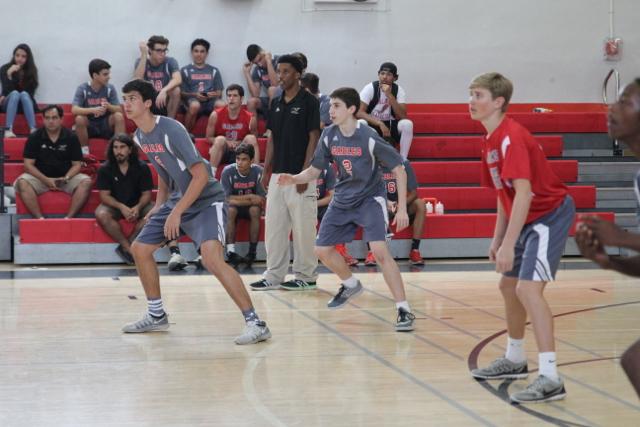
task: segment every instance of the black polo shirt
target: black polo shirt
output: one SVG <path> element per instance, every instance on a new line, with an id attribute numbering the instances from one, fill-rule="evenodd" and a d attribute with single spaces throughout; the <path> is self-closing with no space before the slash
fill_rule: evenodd
<path id="1" fill-rule="evenodd" d="M 64 177 L 71 167 L 73 161 L 81 161 L 83 158 L 81 147 L 78 139 L 74 133 L 63 127 L 56 143 L 52 142 L 45 128 L 41 128 L 35 132 L 29 135 L 23 151 L 23 158 L 35 159 L 35 165 L 38 170 L 46 176 L 51 178 Z"/>
<path id="2" fill-rule="evenodd" d="M 301 88 L 295 97 L 289 102 L 284 101 L 284 91 L 281 96 L 273 100 L 269 112 L 267 123 L 267 127 L 272 133 L 274 153 L 273 151 L 272 173 L 288 173 L 295 174 L 302 171 L 309 141 L 309 132 L 320 129 L 319 101 L 305 90 Z"/>
<path id="3" fill-rule="evenodd" d="M 126 175 L 122 174 L 117 164 L 113 166 L 107 161 L 98 169 L 96 185 L 98 190 L 108 190 L 115 199 L 129 207 L 133 207 L 139 202 L 142 192 L 149 191 L 153 188 L 153 184 L 151 172 L 149 166 L 144 162 L 138 161 L 137 165 L 134 163 L 129 165 Z"/>

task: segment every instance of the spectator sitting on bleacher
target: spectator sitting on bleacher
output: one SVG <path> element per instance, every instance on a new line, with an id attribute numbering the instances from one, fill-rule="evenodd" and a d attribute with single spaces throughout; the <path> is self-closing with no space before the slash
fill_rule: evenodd
<path id="1" fill-rule="evenodd" d="M 206 63 L 210 48 L 210 44 L 207 40 L 199 38 L 194 40 L 191 45 L 192 64 L 186 65 L 181 69 L 182 79 L 181 95 L 184 103 L 183 107 L 186 113 L 184 121 L 185 126 L 190 133 L 192 131 L 198 117 L 202 115 L 209 115 L 215 108 L 224 106 L 224 102 L 220 99 L 224 88 L 221 74 L 218 68 Z"/>
<path id="2" fill-rule="evenodd" d="M 258 113 L 264 117 L 267 115 L 271 102 L 277 95 L 279 91 L 279 84 L 276 71 L 278 56 L 274 56 L 269 52 L 264 51 L 261 47 L 255 44 L 252 44 L 247 47 L 246 53 L 248 61 L 243 67 L 243 71 L 251 97 L 249 99 L 247 105 L 248 110 L 257 117 Z"/>
<path id="3" fill-rule="evenodd" d="M 95 212 L 96 220 L 108 235 L 119 244 L 115 251 L 126 264 L 134 265 L 134 260 L 130 250 L 130 244 L 140 231 L 146 220 L 146 215 L 152 207 L 151 198 L 151 191 L 153 187 L 152 175 L 149 166 L 138 158 L 138 150 L 131 137 L 122 133 L 111 138 L 107 150 L 107 161 L 98 170 L 96 186 L 99 191 L 101 204 L 97 208 Z M 118 221 L 124 219 L 135 224 L 134 230 L 128 238 L 126 238 Z"/>
<path id="4" fill-rule="evenodd" d="M 228 164 L 235 162 L 236 158 L 235 150 L 241 142 L 250 144 L 253 148 L 255 154 L 252 158 L 252 163 L 260 163 L 260 152 L 256 136 L 257 128 L 257 120 L 255 115 L 242 108 L 244 90 L 241 85 L 233 84 L 226 88 L 227 105 L 212 112 L 208 120 L 206 135 L 208 145 L 204 147 L 202 143 L 198 144 L 199 151 L 204 158 L 210 158 L 210 162 L 214 175 L 221 161 Z"/>
<path id="5" fill-rule="evenodd" d="M 327 126 L 331 125 L 331 120 L 329 115 L 330 99 L 327 95 L 320 93 L 319 88 L 319 77 L 313 73 L 306 73 L 301 76 L 300 82 L 302 87 L 318 99 L 320 106 L 320 124 L 322 129 Z"/>
<path id="6" fill-rule="evenodd" d="M 254 149 L 252 145 L 242 142 L 235 150 L 235 158 L 236 162 L 225 167 L 220 180 L 226 195 L 228 205 L 226 239 L 227 258 L 230 264 L 236 266 L 243 261 L 249 266 L 253 263 L 256 257 L 256 251 L 260 229 L 260 220 L 265 201 L 266 192 L 263 187 L 261 182 L 263 171 L 262 167 L 252 162 L 254 155 Z M 250 219 L 249 248 L 248 253 L 244 258 L 237 254 L 235 247 L 236 223 L 237 219 Z"/>
<path id="7" fill-rule="evenodd" d="M 420 253 L 420 245 L 424 226 L 426 209 L 423 199 L 419 198 L 417 193 L 418 185 L 415 173 L 409 161 L 404 160 L 403 163 L 407 177 L 406 204 L 409 217 L 409 222 L 412 227 L 412 242 L 411 249 L 409 253 L 409 261 L 412 265 L 419 266 L 424 265 L 424 261 Z M 381 167 L 382 173 L 382 178 L 386 188 L 387 206 L 390 221 L 394 218 L 397 207 L 398 198 L 397 185 L 394 173 L 390 170 Z M 377 264 L 374 256 L 370 250 L 365 260 L 365 266 L 373 266 Z"/>
<path id="8" fill-rule="evenodd" d="M 134 77 L 148 81 L 153 85 L 157 93 L 156 99 L 152 107 L 153 114 L 166 116 L 175 118 L 180 101 L 180 86 L 182 82 L 181 75 L 178 63 L 173 57 L 167 56 L 168 50 L 169 40 L 162 36 L 155 35 L 150 37 L 146 43 L 143 41 L 139 43 L 139 47 L 141 56 L 136 60 L 135 64 Z"/>
<path id="9" fill-rule="evenodd" d="M 34 94 L 38 86 L 38 73 L 30 47 L 26 44 L 20 44 L 14 49 L 11 61 L 0 67 L 0 80 L 2 87 L 2 91 L 0 95 L 0 111 L 6 112 L 5 133 L 5 137 L 15 137 L 13 126 L 16 115 L 20 110 L 24 114 L 31 132 L 36 130 L 36 123 L 35 114 L 37 110 L 37 104 L 34 98 Z"/>
<path id="10" fill-rule="evenodd" d="M 73 100 L 71 112 L 75 115 L 75 130 L 84 153 L 88 155 L 89 138 L 98 138 L 107 139 L 116 134 L 125 133 L 125 124 L 121 106 L 120 106 L 116 89 L 113 85 L 109 84 L 111 64 L 101 59 L 92 59 L 89 64 L 89 73 L 91 80 L 78 86 Z"/>
<path id="11" fill-rule="evenodd" d="M 29 136 L 23 152 L 24 162 L 24 173 L 19 176 L 14 183 L 14 187 L 32 216 L 39 219 L 43 218 L 38 201 L 38 196 L 48 191 L 63 191 L 72 196 L 69 210 L 65 218 L 72 218 L 82 209 L 90 194 L 92 183 L 91 178 L 87 175 L 80 173 L 82 160 L 82 151 L 76 135 L 62 126 L 63 109 L 57 105 L 49 105 L 43 109 L 44 127 L 36 131 Z"/>
<path id="12" fill-rule="evenodd" d="M 322 171 L 316 181 L 317 207 L 317 214 L 318 224 L 320 224 L 325 214 L 332 199 L 336 182 L 336 176 L 333 163 Z M 335 244 L 335 248 L 349 266 L 354 266 L 358 264 L 358 260 L 354 258 L 349 254 L 345 244 Z"/>
<path id="13" fill-rule="evenodd" d="M 407 118 L 407 109 L 404 89 L 395 83 L 398 79 L 397 66 L 390 62 L 385 62 L 380 67 L 378 74 L 378 80 L 368 84 L 360 91 L 361 105 L 357 117 L 364 120 L 377 131 L 380 136 L 395 144 L 399 143 L 401 156 L 405 161 L 408 156 L 413 137 L 413 122 Z"/>

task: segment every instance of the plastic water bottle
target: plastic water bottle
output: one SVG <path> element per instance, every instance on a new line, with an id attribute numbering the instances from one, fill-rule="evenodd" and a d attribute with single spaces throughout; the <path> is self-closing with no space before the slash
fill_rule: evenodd
<path id="1" fill-rule="evenodd" d="M 426 208 L 426 213 L 431 214 L 434 212 L 434 208 L 433 204 L 429 201 L 428 201 L 425 206 Z"/>
<path id="2" fill-rule="evenodd" d="M 441 202 L 437 202 L 436 206 L 435 207 L 435 213 L 439 215 L 444 214 L 444 206 Z"/>

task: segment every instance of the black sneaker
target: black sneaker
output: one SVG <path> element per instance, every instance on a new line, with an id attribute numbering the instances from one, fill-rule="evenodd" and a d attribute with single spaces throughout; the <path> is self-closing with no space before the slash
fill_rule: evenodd
<path id="1" fill-rule="evenodd" d="M 133 257 L 131 253 L 125 250 L 123 246 L 119 244 L 115 250 L 116 254 L 120 257 L 125 264 L 130 265 L 135 265 L 135 262 Z"/>
<path id="2" fill-rule="evenodd" d="M 202 262 L 202 257 L 201 255 L 197 255 L 199 256 L 192 261 L 191 262 L 195 265 L 196 269 L 197 270 L 204 270 L 205 268 Z"/>
<path id="3" fill-rule="evenodd" d="M 274 285 L 269 282 L 265 279 L 264 278 L 256 282 L 254 282 L 249 285 L 252 290 L 257 291 L 264 291 L 278 289 L 280 288 L 280 285 Z"/>
<path id="4" fill-rule="evenodd" d="M 348 288 L 342 284 L 337 294 L 328 302 L 327 307 L 330 309 L 335 309 L 343 307 L 348 301 L 350 299 L 358 295 L 364 291 L 363 287 L 359 279 L 356 286 L 352 288 Z"/>
<path id="5" fill-rule="evenodd" d="M 250 252 L 244 257 L 244 261 L 245 263 L 247 268 L 251 268 L 252 265 L 256 258 L 256 253 L 252 253 Z"/>
<path id="6" fill-rule="evenodd" d="M 316 282 L 309 282 L 299 279 L 295 279 L 282 283 L 281 287 L 286 290 L 295 291 L 300 291 L 311 290 L 316 289 Z"/>
<path id="7" fill-rule="evenodd" d="M 414 330 L 413 324 L 413 320 L 414 322 L 416 316 L 402 308 L 398 308 L 398 315 L 395 330 L 399 332 L 405 332 Z"/>
<path id="8" fill-rule="evenodd" d="M 238 254 L 234 252 L 228 252 L 227 255 L 227 263 L 229 263 L 232 267 L 236 268 L 238 265 L 244 261 L 244 258 Z"/>

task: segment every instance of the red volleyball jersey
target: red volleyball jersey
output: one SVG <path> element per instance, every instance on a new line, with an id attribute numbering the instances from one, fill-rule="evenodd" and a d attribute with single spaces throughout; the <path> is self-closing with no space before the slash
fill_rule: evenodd
<path id="1" fill-rule="evenodd" d="M 512 183 L 513 179 L 526 179 L 530 181 L 533 195 L 526 222 L 529 223 L 543 216 L 557 208 L 563 201 L 569 191 L 553 171 L 540 145 L 527 129 L 509 117 L 505 117 L 502 122 L 489 137 L 483 140 L 482 161 L 483 182 L 491 182 L 503 207 L 508 219 L 511 214 L 515 193 Z"/>

